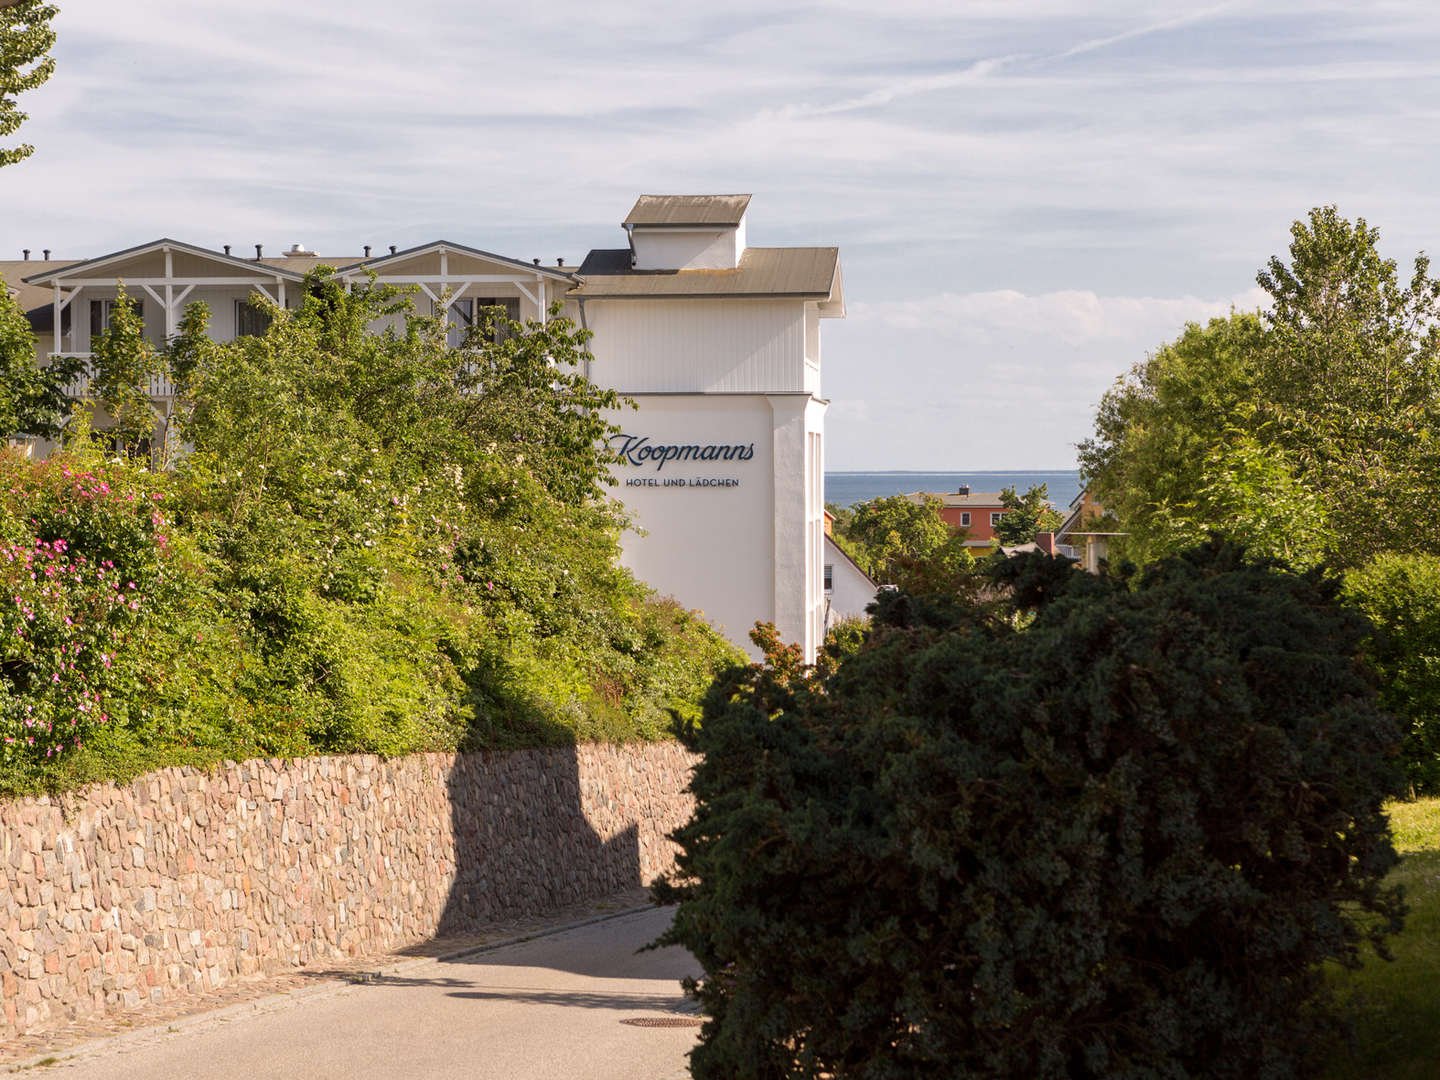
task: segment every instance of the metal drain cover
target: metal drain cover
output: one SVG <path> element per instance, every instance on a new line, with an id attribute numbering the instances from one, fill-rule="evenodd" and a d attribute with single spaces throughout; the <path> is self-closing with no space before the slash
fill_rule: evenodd
<path id="1" fill-rule="evenodd" d="M 620 1023 L 640 1027 L 699 1027 L 703 1022 L 702 1018 L 687 1016 L 651 1016 L 621 1019 Z"/>

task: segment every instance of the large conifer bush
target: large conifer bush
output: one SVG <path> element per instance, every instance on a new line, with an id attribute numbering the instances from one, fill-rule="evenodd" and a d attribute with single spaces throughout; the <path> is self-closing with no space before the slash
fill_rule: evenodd
<path id="1" fill-rule="evenodd" d="M 1366 627 L 1336 604 L 1332 582 L 1255 564 L 1218 542 L 1155 566 L 1130 587 L 1102 582 L 1039 556 L 998 567 L 1012 601 L 985 609 L 940 598 L 882 596 L 869 642 L 834 673 L 810 673 L 769 637 L 770 665 L 734 670 L 716 685 L 687 744 L 706 755 L 693 778 L 698 811 L 678 837 L 684 849 L 676 882 L 657 889 L 662 899 L 681 901 L 668 940 L 691 948 L 705 969 L 694 989 L 709 1016 L 691 1063 L 696 1078 L 1167 1077 L 1309 1076 L 1332 1025 L 1322 999 L 1324 962 L 1349 965 L 1400 927 L 1401 898 L 1380 883 L 1395 860 L 1380 802 L 1397 784 L 1394 723 L 1378 709 L 1356 650 Z"/>

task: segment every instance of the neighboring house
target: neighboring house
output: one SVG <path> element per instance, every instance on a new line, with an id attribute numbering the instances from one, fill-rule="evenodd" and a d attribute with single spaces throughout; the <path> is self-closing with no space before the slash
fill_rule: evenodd
<path id="1" fill-rule="evenodd" d="M 839 545 L 827 531 L 824 540 L 824 560 L 825 628 L 827 632 L 836 619 L 850 617 L 866 617 L 866 608 L 875 597 L 879 587 Z"/>
<path id="2" fill-rule="evenodd" d="M 772 622 L 812 660 L 824 632 L 823 427 L 827 403 L 821 396 L 820 320 L 846 315 L 838 251 L 835 247 L 751 247 L 746 243 L 749 195 L 644 196 L 623 221 L 625 247 L 591 251 L 579 268 L 518 259 L 445 240 L 380 254 L 320 256 L 298 244 L 278 257 L 217 251 L 167 237 L 88 259 L 0 262 L 0 269 L 30 317 L 42 365 L 54 354 L 90 356 L 93 337 L 107 328 L 120 281 L 139 305 L 147 337 L 158 345 L 174 335 L 186 305 L 203 299 L 211 310 L 211 336 L 221 342 L 264 332 L 268 316 L 256 299 L 297 308 L 307 271 L 331 265 L 342 282 L 378 281 L 413 288 L 420 311 L 446 312 L 457 343 L 481 307 L 502 306 L 513 319 L 545 321 L 551 304 L 592 333 L 588 377 L 639 402 L 639 412 L 617 411 L 614 419 L 625 426 L 614 494 L 625 502 L 644 531 L 626 534 L 623 561 L 654 588 L 706 613 L 731 639 L 748 649 L 747 631 L 757 621 Z M 160 424 L 170 414 L 174 393 L 167 379 L 156 376 L 148 388 Z M 76 398 L 87 393 L 87 376 L 68 388 Z"/>
<path id="3" fill-rule="evenodd" d="M 1066 518 L 1054 536 L 1055 550 L 1059 553 L 1077 560 L 1081 569 L 1091 573 L 1099 573 L 1107 556 L 1110 538 L 1125 534 L 1100 530 L 1105 514 L 1104 508 L 1085 488 L 1070 503 Z"/>
<path id="4" fill-rule="evenodd" d="M 967 531 L 965 546 L 972 549 L 990 549 L 996 545 L 995 527 L 1008 510 L 1001 501 L 1001 492 L 972 492 L 968 486 L 961 486 L 955 493 L 915 492 L 900 496 L 913 503 L 921 503 L 928 495 L 940 501 L 940 517 L 954 529 Z"/>

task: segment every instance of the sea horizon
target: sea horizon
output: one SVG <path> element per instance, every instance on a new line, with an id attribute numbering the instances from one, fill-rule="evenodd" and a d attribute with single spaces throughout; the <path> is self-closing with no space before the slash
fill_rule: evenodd
<path id="1" fill-rule="evenodd" d="M 1081 491 L 1079 470 L 1067 469 L 915 470 L 827 470 L 824 475 L 826 503 L 847 506 L 877 498 L 916 491 L 951 492 L 966 484 L 975 492 L 988 492 L 1013 487 L 1022 494 L 1033 486 L 1045 484 L 1049 501 L 1058 509 L 1064 510 Z"/>

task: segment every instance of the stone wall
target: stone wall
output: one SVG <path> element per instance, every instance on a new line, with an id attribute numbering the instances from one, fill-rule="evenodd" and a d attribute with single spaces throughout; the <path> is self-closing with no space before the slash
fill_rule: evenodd
<path id="1" fill-rule="evenodd" d="M 61 1021 L 210 989 L 235 978 L 279 971 L 335 957 L 393 950 L 443 932 L 461 932 L 494 919 L 535 913 L 650 881 L 674 863 L 668 833 L 687 820 L 693 803 L 684 791 L 693 759 L 675 743 L 468 755 L 430 754 L 386 761 L 372 756 L 250 761 L 207 772 L 183 767 L 150 773 L 127 785 L 106 785 L 63 796 L 0 803 L 0 1039 Z"/>

